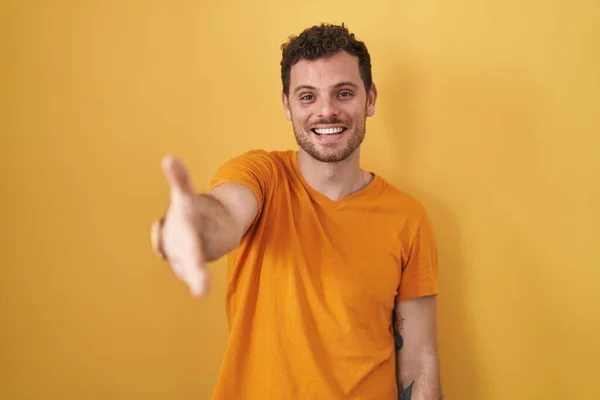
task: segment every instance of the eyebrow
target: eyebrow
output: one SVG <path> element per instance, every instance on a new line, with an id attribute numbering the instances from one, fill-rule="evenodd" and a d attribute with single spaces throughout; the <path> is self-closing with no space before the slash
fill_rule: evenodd
<path id="1" fill-rule="evenodd" d="M 350 81 L 343 81 L 334 85 L 333 88 L 337 88 L 345 86 L 350 86 L 354 88 L 358 88 L 358 85 Z M 314 90 L 316 90 L 316 87 L 309 85 L 304 84 L 306 85 L 301 85 L 297 86 L 294 90 L 294 94 L 303 89 Z"/>

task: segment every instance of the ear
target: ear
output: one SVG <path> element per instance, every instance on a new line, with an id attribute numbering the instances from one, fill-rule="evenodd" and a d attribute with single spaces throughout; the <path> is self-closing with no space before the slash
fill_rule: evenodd
<path id="1" fill-rule="evenodd" d="M 370 90 L 367 94 L 366 109 L 366 115 L 369 117 L 373 116 L 375 112 L 375 106 L 377 98 L 377 89 L 375 84 L 373 83 Z"/>
<path id="2" fill-rule="evenodd" d="M 285 92 L 282 91 L 282 103 L 284 108 L 285 114 L 286 119 L 290 121 L 291 121 L 291 112 L 289 104 L 289 100 L 285 93 Z"/>

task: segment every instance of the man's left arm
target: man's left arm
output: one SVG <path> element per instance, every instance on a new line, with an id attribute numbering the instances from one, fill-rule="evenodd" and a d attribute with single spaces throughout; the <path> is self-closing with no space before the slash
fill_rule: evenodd
<path id="1" fill-rule="evenodd" d="M 440 378 L 436 326 L 436 295 L 397 301 L 394 314 L 394 329 L 396 348 L 398 392 L 399 400 L 438 400 L 443 399 Z"/>

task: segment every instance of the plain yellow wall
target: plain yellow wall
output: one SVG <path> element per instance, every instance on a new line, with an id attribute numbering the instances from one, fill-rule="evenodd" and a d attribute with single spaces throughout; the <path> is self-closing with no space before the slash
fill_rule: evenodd
<path id="1" fill-rule="evenodd" d="M 346 23 L 370 48 L 379 98 L 376 116 L 369 120 L 363 154 L 364 165 L 416 196 L 429 208 L 440 245 L 441 283 L 439 326 L 443 383 L 447 399 L 598 399 L 600 300 L 600 4 L 596 1 L 348 1 L 262 2 L 126 1 L 9 1 L 0 4 L 1 66 L 0 128 L 1 142 L 0 399 L 209 399 L 227 340 L 224 305 L 224 262 L 213 264 L 214 288 L 210 298 L 198 302 L 150 252 L 149 225 L 166 207 L 168 191 L 160 169 L 160 157 L 171 151 L 187 161 L 199 190 L 204 190 L 213 171 L 227 158 L 252 148 L 295 148 L 293 134 L 280 106 L 279 47 L 288 35 L 318 22 Z"/>

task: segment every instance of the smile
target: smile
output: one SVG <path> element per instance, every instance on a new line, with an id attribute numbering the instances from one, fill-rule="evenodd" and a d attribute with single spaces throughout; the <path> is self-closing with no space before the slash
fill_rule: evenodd
<path id="1" fill-rule="evenodd" d="M 318 128 L 312 129 L 313 133 L 314 133 L 318 135 L 335 135 L 343 133 L 346 129 L 347 128 L 341 127 L 336 127 L 334 128 Z"/>

